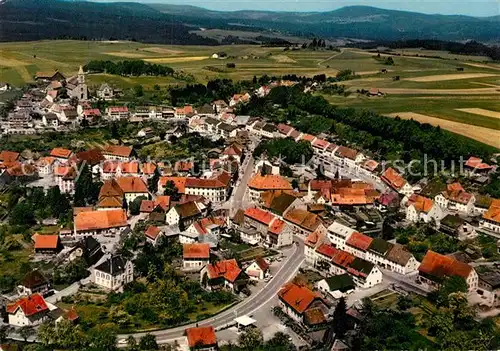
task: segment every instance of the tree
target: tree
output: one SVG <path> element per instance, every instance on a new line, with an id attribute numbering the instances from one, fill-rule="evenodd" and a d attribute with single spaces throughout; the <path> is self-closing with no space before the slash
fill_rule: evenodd
<path id="1" fill-rule="evenodd" d="M 89 349 L 95 351 L 109 351 L 116 350 L 116 334 L 115 330 L 111 327 L 107 325 L 100 325 L 90 330 L 88 334 L 88 339 Z"/>
<path id="2" fill-rule="evenodd" d="M 19 329 L 19 335 L 24 339 L 25 343 L 28 339 L 29 338 L 35 334 L 35 331 L 33 327 L 29 326 L 24 326 Z"/>
<path id="3" fill-rule="evenodd" d="M 143 196 L 141 196 L 134 199 L 134 200 L 130 202 L 129 207 L 130 214 L 136 216 L 134 215 L 139 215 L 140 211 L 140 207 L 143 200 L 147 200 L 147 198 Z"/>
<path id="4" fill-rule="evenodd" d="M 83 163 L 79 164 L 80 173 L 77 180 L 75 184 L 74 205 L 80 207 L 84 207 L 89 204 L 93 204 L 97 201 L 101 183 L 94 183 L 93 178 L 92 172 L 89 164 Z"/>
<path id="5" fill-rule="evenodd" d="M 31 225 L 36 223 L 32 205 L 26 201 L 22 201 L 16 205 L 13 209 L 10 214 L 9 223 L 12 225 Z"/>
<path id="6" fill-rule="evenodd" d="M 138 351 L 140 350 L 136 340 L 131 334 L 127 339 L 127 350 L 130 351 Z"/>
<path id="7" fill-rule="evenodd" d="M 156 194 L 158 190 L 158 182 L 161 176 L 161 174 L 157 166 L 152 177 L 148 179 L 148 187 L 149 191 L 153 194 Z"/>
<path id="8" fill-rule="evenodd" d="M 178 189 L 176 186 L 174 181 L 170 180 L 168 180 L 165 186 L 164 195 L 166 195 L 170 196 L 173 201 L 175 201 L 179 199 L 180 197 Z"/>
<path id="9" fill-rule="evenodd" d="M 148 333 L 142 337 L 141 338 L 139 343 L 139 347 L 141 351 L 143 350 L 147 351 L 152 350 L 159 350 L 159 347 L 157 343 L 156 338 L 154 335 Z"/>
<path id="10" fill-rule="evenodd" d="M 297 179 L 293 179 L 291 183 L 293 189 L 298 189 L 299 187 L 299 181 L 298 183 Z"/>
<path id="11" fill-rule="evenodd" d="M 263 342 L 263 335 L 260 329 L 256 328 L 250 328 L 246 330 L 241 334 L 240 333 L 238 340 L 239 346 L 246 350 L 255 350 L 262 346 Z"/>
<path id="12" fill-rule="evenodd" d="M 344 297 L 341 297 L 338 302 L 333 315 L 333 331 L 338 338 L 343 338 L 348 329 L 347 320 L 347 307 L 346 302 Z"/>
<path id="13" fill-rule="evenodd" d="M 291 342 L 291 338 L 286 334 L 282 332 L 278 332 L 274 334 L 272 338 L 267 341 L 264 347 L 264 350 L 275 351 L 275 350 L 286 351 L 294 351 L 297 349 L 293 343 Z"/>
<path id="14" fill-rule="evenodd" d="M 135 85 L 133 89 L 134 89 L 134 95 L 137 97 L 142 97 L 144 94 L 144 90 L 142 86 L 143 85 Z"/>
<path id="15" fill-rule="evenodd" d="M 449 277 L 446 277 L 442 282 L 437 290 L 428 295 L 431 300 L 435 301 L 438 306 L 448 306 L 449 302 L 449 295 L 453 293 L 461 292 L 465 293 L 468 291 L 468 287 L 467 283 L 464 278 L 457 276 L 453 276 Z"/>
<path id="16" fill-rule="evenodd" d="M 7 338 L 7 337 L 10 333 L 12 330 L 13 329 L 9 326 L 7 325 L 3 325 L 1 326 L 0 327 L 0 342 L 4 342 Z"/>

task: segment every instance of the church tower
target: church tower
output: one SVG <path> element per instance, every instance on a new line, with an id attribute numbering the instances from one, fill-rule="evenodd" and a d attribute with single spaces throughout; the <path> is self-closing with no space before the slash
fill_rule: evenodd
<path id="1" fill-rule="evenodd" d="M 86 82 L 85 74 L 81 65 L 79 68 L 77 79 L 77 89 L 76 87 L 77 96 L 80 101 L 84 101 L 88 100 L 88 90 L 85 80 Z"/>
<path id="2" fill-rule="evenodd" d="M 83 67 L 81 66 L 79 67 L 78 76 L 78 82 L 79 86 L 81 84 L 85 84 L 85 74 L 83 70 Z"/>

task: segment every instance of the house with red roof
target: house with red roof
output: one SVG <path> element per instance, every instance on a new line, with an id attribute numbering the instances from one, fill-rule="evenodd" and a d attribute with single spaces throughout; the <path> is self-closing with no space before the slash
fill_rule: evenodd
<path id="1" fill-rule="evenodd" d="M 366 258 L 366 254 L 372 242 L 372 238 L 364 234 L 357 232 L 353 232 L 347 239 L 345 247 L 345 251 L 350 253 L 357 257 Z"/>
<path id="2" fill-rule="evenodd" d="M 438 221 L 445 216 L 440 206 L 434 203 L 434 201 L 426 197 L 416 194 L 412 194 L 409 198 L 406 204 L 406 219 L 414 223 L 423 222 L 428 223 L 433 220 Z"/>
<path id="3" fill-rule="evenodd" d="M 87 211 L 81 211 L 74 214 L 74 235 L 77 236 L 89 236 L 87 235 L 95 236 L 97 235 L 114 236 L 129 226 L 127 220 L 126 212 L 122 209 L 115 209 L 103 211 L 95 210 L 91 210 Z"/>
<path id="4" fill-rule="evenodd" d="M 202 268 L 200 275 L 200 284 L 210 291 L 217 290 L 222 288 L 237 292 L 247 285 L 248 280 L 246 274 L 239 266 L 235 259 L 230 259 L 209 264 Z"/>
<path id="5" fill-rule="evenodd" d="M 228 196 L 232 178 L 230 174 L 224 171 L 215 174 L 209 178 L 192 178 L 190 177 L 186 179 L 184 188 L 185 190 L 185 194 L 189 195 L 202 196 L 214 203 L 218 203 L 226 201 Z"/>
<path id="6" fill-rule="evenodd" d="M 61 193 L 74 194 L 77 175 L 77 171 L 74 167 L 70 166 L 54 166 L 54 179 L 61 192 Z"/>
<path id="7" fill-rule="evenodd" d="M 39 325 L 49 318 L 49 309 L 44 299 L 39 293 L 23 297 L 13 303 L 7 304 L 6 309 L 8 316 L 8 321 L 9 325 L 17 327 L 29 326 L 31 327 Z"/>
<path id="8" fill-rule="evenodd" d="M 435 196 L 434 201 L 443 209 L 447 209 L 451 211 L 454 211 L 468 215 L 470 215 L 474 212 L 475 195 L 466 191 L 458 181 L 454 183 L 448 184 L 446 190 L 443 191 Z"/>
<path id="9" fill-rule="evenodd" d="M 279 175 L 272 174 L 266 175 L 262 175 L 259 173 L 252 177 L 248 183 L 248 188 L 249 196 L 252 201 L 258 202 L 263 192 L 271 190 L 293 190 L 291 184 L 284 178 Z"/>
<path id="10" fill-rule="evenodd" d="M 102 155 L 103 155 L 105 159 L 110 160 L 125 161 L 129 161 L 132 159 L 134 152 L 132 147 L 125 146 L 119 145 L 107 145 L 102 151 Z"/>
<path id="11" fill-rule="evenodd" d="M 129 117 L 129 110 L 127 106 L 111 106 L 107 108 L 106 109 L 105 113 L 106 113 L 108 119 L 113 120 L 119 120 L 128 119 Z"/>
<path id="12" fill-rule="evenodd" d="M 492 171 L 493 171 L 495 167 L 483 162 L 484 161 L 480 158 L 476 157 L 472 156 L 465 162 L 464 167 L 466 171 L 469 175 L 482 175 L 487 174 Z"/>
<path id="13" fill-rule="evenodd" d="M 431 287 L 437 287 L 448 277 L 457 276 L 465 279 L 471 292 L 476 290 L 478 286 L 478 276 L 474 268 L 467 264 L 456 260 L 454 257 L 442 255 L 433 251 L 429 250 L 424 257 L 418 269 L 419 273 L 419 281 Z"/>
<path id="14" fill-rule="evenodd" d="M 217 339 L 214 328 L 211 326 L 206 326 L 202 327 L 195 327 L 186 329 L 185 332 L 186 337 L 188 346 L 191 351 L 197 350 L 198 351 L 214 351 L 218 349 Z"/>
<path id="15" fill-rule="evenodd" d="M 483 214 L 479 224 L 481 228 L 497 233 L 500 233 L 500 199 L 493 199 L 487 211 Z"/>
<path id="16" fill-rule="evenodd" d="M 254 229 L 261 234 L 261 242 L 268 247 L 278 248 L 288 246 L 293 244 L 293 232 L 291 227 L 285 222 L 270 212 L 257 208 L 249 208 L 244 213 L 244 223 L 246 227 Z"/>
<path id="17" fill-rule="evenodd" d="M 68 161 L 71 157 L 73 154 L 73 152 L 71 150 L 63 148 L 53 148 L 50 153 L 49 156 L 56 158 L 57 161 L 62 162 L 68 162 Z"/>
<path id="18" fill-rule="evenodd" d="M 59 235 L 56 234 L 52 235 L 48 235 L 36 234 L 33 236 L 34 242 L 34 247 L 35 253 L 40 254 L 44 254 L 53 255 L 59 253 L 63 247 L 61 243 Z"/>
<path id="19" fill-rule="evenodd" d="M 183 244 L 183 268 L 187 270 L 195 270 L 199 271 L 209 263 L 210 255 L 210 247 L 208 243 L 194 243 L 190 244 Z"/>
<path id="20" fill-rule="evenodd" d="M 245 270 L 245 272 L 250 279 L 253 280 L 262 280 L 269 276 L 270 272 L 270 265 L 265 259 L 261 257 L 257 257 Z"/>
<path id="21" fill-rule="evenodd" d="M 407 196 L 409 196 L 413 193 L 413 189 L 409 183 L 393 168 L 389 168 L 382 174 L 381 179 L 394 190 L 400 194 Z"/>
<path id="22" fill-rule="evenodd" d="M 326 316 L 329 310 L 329 307 L 320 294 L 313 292 L 306 286 L 291 282 L 284 285 L 278 293 L 279 303 L 280 306 L 287 315 L 294 320 L 307 326 L 312 327 L 320 325 L 326 322 Z"/>
<path id="23" fill-rule="evenodd" d="M 315 231 L 308 235 L 304 241 L 304 247 L 305 263 L 313 267 L 315 266 L 317 256 L 315 252 L 317 248 L 323 244 L 330 244 L 329 240 L 326 234 L 326 230 L 324 230 L 324 227 L 320 227 Z"/>
<path id="24" fill-rule="evenodd" d="M 145 233 L 146 241 L 152 244 L 152 245 L 156 245 L 159 239 L 163 234 L 162 230 L 159 227 L 151 225 L 146 228 Z"/>

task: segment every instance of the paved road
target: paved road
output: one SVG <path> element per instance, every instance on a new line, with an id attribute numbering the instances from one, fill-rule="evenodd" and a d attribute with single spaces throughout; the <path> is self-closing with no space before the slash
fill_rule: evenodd
<path id="1" fill-rule="evenodd" d="M 275 297 L 278 292 L 283 285 L 294 277 L 304 260 L 303 249 L 303 245 L 302 241 L 298 241 L 298 246 L 295 247 L 294 251 L 283 263 L 280 269 L 275 273 L 274 278 L 259 291 L 255 293 L 240 303 L 214 317 L 198 322 L 198 326 L 210 325 L 217 329 L 233 322 L 234 318 L 238 316 L 253 314 L 261 308 L 269 308 L 265 305 Z M 151 334 L 155 335 L 158 343 L 166 343 L 172 340 L 183 336 L 185 329 L 196 326 L 196 322 L 191 324 L 175 328 L 151 332 Z M 130 334 L 118 335 L 119 342 L 127 338 Z M 136 333 L 131 335 L 138 339 L 147 333 Z"/>
<path id="2" fill-rule="evenodd" d="M 229 202 L 230 209 L 231 211 L 231 215 L 234 215 L 237 209 L 244 207 L 243 201 L 245 196 L 248 184 L 253 172 L 254 168 L 254 164 L 255 162 L 253 157 L 250 152 L 245 160 L 246 164 L 243 165 L 244 169 L 244 174 L 240 177 L 238 185 L 233 189 L 233 193 Z"/>

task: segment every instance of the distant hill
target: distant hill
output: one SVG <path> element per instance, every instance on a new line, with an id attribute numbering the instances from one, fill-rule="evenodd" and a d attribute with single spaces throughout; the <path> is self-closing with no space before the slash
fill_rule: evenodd
<path id="1" fill-rule="evenodd" d="M 67 38 L 76 39 L 100 39 L 104 40 L 123 39 L 157 43 L 176 44 L 195 44 L 216 45 L 216 42 L 188 33 L 192 28 L 184 25 L 170 16 L 162 13 L 146 5 L 137 3 L 97 3 L 82 1 L 41 0 L 4 0 L 0 5 L 0 41 L 20 41 Z"/>
<path id="2" fill-rule="evenodd" d="M 0 0 L 0 41 L 12 41 L 69 38 L 94 39 L 125 39 L 149 42 L 175 44 L 199 44 L 214 45 L 218 43 L 214 40 L 200 37 L 188 31 L 203 28 L 234 29 L 249 31 L 259 31 L 268 30 L 310 38 L 314 36 L 325 38 L 349 38 L 377 40 L 433 39 L 451 41 L 475 40 L 485 42 L 500 42 L 500 16 L 481 18 L 462 16 L 430 15 L 403 11 L 386 10 L 367 6 L 351 6 L 328 12 L 321 12 L 215 11 L 193 6 L 157 4 L 143 4 L 126 2 L 110 3 L 95 3 L 88 1 L 66 0 Z"/>
<path id="3" fill-rule="evenodd" d="M 185 23 L 200 25 L 222 22 L 226 24 L 252 26 L 286 32 L 297 35 L 315 35 L 325 37 L 346 37 L 363 39 L 382 40 L 423 39 L 500 41 L 500 16 L 481 18 L 453 15 L 432 15 L 403 11 L 388 10 L 365 6 L 351 6 L 328 12 L 281 12 L 247 11 L 222 12 L 207 10 L 199 7 L 162 4 L 149 4 L 149 6 L 161 12 L 176 15 L 178 19 Z"/>

